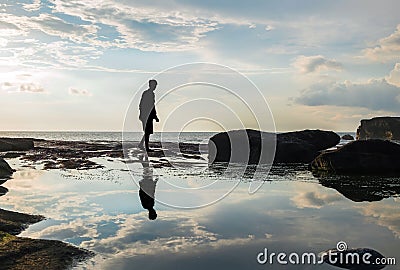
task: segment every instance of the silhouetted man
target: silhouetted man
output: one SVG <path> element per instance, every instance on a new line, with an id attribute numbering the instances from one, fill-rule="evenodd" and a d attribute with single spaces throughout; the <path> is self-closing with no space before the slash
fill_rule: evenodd
<path id="1" fill-rule="evenodd" d="M 156 122 L 159 122 L 156 111 L 155 106 L 155 98 L 154 91 L 157 85 L 157 80 L 149 80 L 149 89 L 143 92 L 139 106 L 140 113 L 139 118 L 142 123 L 144 135 L 138 146 L 141 150 L 151 151 L 149 147 L 149 140 L 150 134 L 153 134 L 153 120 L 156 120 Z"/>
<path id="2" fill-rule="evenodd" d="M 139 155 L 139 159 L 143 167 L 143 179 L 139 181 L 140 188 L 139 193 L 139 197 L 143 208 L 148 210 L 148 217 L 150 220 L 154 220 L 157 218 L 157 214 L 154 208 L 155 200 L 155 192 L 156 186 L 158 179 L 153 180 L 153 169 L 150 165 L 147 156 L 144 157 Z M 142 159 L 145 158 L 145 160 Z"/>

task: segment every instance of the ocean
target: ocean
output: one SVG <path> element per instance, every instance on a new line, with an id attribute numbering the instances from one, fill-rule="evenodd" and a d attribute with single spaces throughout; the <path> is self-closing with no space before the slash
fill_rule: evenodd
<path id="1" fill-rule="evenodd" d="M 122 139 L 132 141 L 140 141 L 143 135 L 143 132 L 128 132 L 123 134 L 122 132 L 91 132 L 61 131 L 0 131 L 0 137 L 23 138 L 32 138 L 49 140 L 72 141 L 122 141 Z M 151 140 L 156 141 L 161 141 L 161 137 L 166 142 L 174 142 L 199 143 L 206 143 L 210 137 L 211 137 L 219 132 L 156 132 L 151 136 Z M 355 132 L 337 132 L 338 135 L 342 136 L 346 134 L 349 134 L 355 137 Z"/>
<path id="2" fill-rule="evenodd" d="M 50 140 L 73 141 L 121 141 L 122 139 L 132 141 L 140 141 L 143 135 L 143 132 L 127 132 L 123 134 L 122 132 L 82 132 L 70 131 L 72 132 L 64 131 L 0 131 L 0 137 L 23 138 L 32 138 Z M 176 141 L 191 143 L 200 143 L 209 138 L 218 132 L 162 132 L 164 133 L 156 132 L 151 136 L 151 140 L 156 141 L 160 141 L 162 136 L 163 141 L 170 142 L 178 142 Z"/>

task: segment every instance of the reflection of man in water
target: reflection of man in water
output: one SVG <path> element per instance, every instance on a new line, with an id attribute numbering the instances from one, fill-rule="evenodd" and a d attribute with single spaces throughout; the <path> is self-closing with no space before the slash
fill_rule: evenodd
<path id="1" fill-rule="evenodd" d="M 144 158 L 141 154 L 139 157 L 143 167 L 143 179 L 139 183 L 140 187 L 139 194 L 140 200 L 143 208 L 148 210 L 148 216 L 150 220 L 154 220 L 157 218 L 157 214 L 154 208 L 155 200 L 155 194 L 156 184 L 158 179 L 153 180 L 153 168 L 149 166 L 149 161 L 146 155 L 144 161 L 143 158 Z"/>
<path id="2" fill-rule="evenodd" d="M 143 92 L 140 102 L 139 107 L 140 112 L 139 117 L 142 123 L 144 135 L 138 146 L 141 150 L 151 151 L 148 146 L 150 133 L 153 134 L 153 119 L 159 122 L 156 111 L 155 106 L 155 98 L 154 91 L 157 85 L 157 80 L 149 80 L 149 89 Z"/>

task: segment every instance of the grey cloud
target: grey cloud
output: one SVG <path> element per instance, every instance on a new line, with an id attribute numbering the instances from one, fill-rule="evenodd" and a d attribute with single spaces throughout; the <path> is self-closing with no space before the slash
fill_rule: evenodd
<path id="1" fill-rule="evenodd" d="M 384 79 L 375 79 L 367 82 L 358 84 L 347 81 L 343 83 L 325 84 L 320 84 L 314 85 L 302 91 L 299 97 L 294 99 L 295 103 L 311 106 L 317 106 L 326 105 L 352 107 L 360 107 L 375 110 L 383 110 L 387 111 L 398 112 L 400 107 L 400 87 L 390 84 Z"/>
<path id="2" fill-rule="evenodd" d="M 337 60 L 328 59 L 321 55 L 311 56 L 305 56 L 303 55 L 296 58 L 292 65 L 296 68 L 302 73 L 309 73 L 316 72 L 324 70 L 341 70 L 342 68 L 342 64 L 336 61 Z"/>

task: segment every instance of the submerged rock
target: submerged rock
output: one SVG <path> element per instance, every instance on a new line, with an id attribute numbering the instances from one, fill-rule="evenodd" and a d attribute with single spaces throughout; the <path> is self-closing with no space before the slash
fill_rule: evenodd
<path id="1" fill-rule="evenodd" d="M 327 173 L 346 174 L 369 175 L 400 175 L 400 145 L 389 141 L 377 140 L 362 140 L 351 142 L 336 150 L 323 153 L 314 159 L 310 165 L 311 169 L 314 173 Z"/>
<path id="2" fill-rule="evenodd" d="M 361 123 L 357 130 L 357 140 L 377 139 L 394 140 L 400 140 L 400 117 L 377 117 L 365 120 L 361 120 Z"/>
<path id="3" fill-rule="evenodd" d="M 318 155 L 320 151 L 328 148 L 333 147 L 339 143 L 340 137 L 335 133 L 331 131 L 311 130 L 307 130 L 284 133 L 276 134 L 248 129 L 246 130 L 237 130 L 219 133 L 210 138 L 209 143 L 209 159 L 211 163 L 218 162 L 233 162 L 253 164 L 286 163 L 306 163 L 310 162 Z"/>
<path id="4" fill-rule="evenodd" d="M 30 138 L 0 138 L 0 151 L 26 151 L 30 150 L 34 148 L 34 140 Z"/>
<path id="5" fill-rule="evenodd" d="M 354 140 L 354 137 L 353 136 L 349 134 L 346 134 L 342 136 L 341 139 L 346 140 Z"/>

